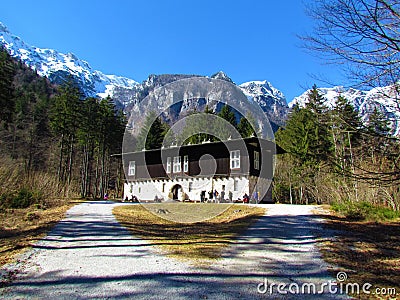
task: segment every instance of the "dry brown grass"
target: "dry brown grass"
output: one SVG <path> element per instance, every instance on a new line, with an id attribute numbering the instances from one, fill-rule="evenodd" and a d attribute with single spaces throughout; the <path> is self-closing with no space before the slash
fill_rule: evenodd
<path id="1" fill-rule="evenodd" d="M 323 242 L 320 246 L 325 260 L 331 264 L 337 266 L 337 269 L 331 271 L 334 277 L 338 271 L 344 271 L 348 274 L 348 278 L 347 282 L 363 284 L 368 283 L 372 284 L 370 296 L 366 294 L 352 295 L 356 298 L 363 299 L 398 299 L 400 294 L 400 221 L 382 222 L 358 221 L 360 222 L 349 221 L 339 214 L 329 211 L 322 216 L 326 219 L 326 228 L 337 230 L 337 239 Z M 374 294 L 376 287 L 381 288 L 395 288 L 398 296 L 385 296 Z"/>
<path id="2" fill-rule="evenodd" d="M 0 266 L 13 261 L 16 255 L 26 251 L 30 246 L 41 238 L 59 221 L 65 216 L 65 212 L 70 208 L 81 201 L 75 200 L 62 200 L 54 201 L 50 202 L 55 205 L 45 210 L 35 208 L 35 205 L 25 209 L 1 209 L 0 214 Z"/>
<path id="3" fill-rule="evenodd" d="M 0 200 L 3 195 L 17 194 L 20 190 L 24 189 L 35 194 L 38 201 L 37 202 L 45 203 L 59 197 L 68 198 L 77 197 L 79 194 L 79 182 L 76 180 L 72 180 L 71 184 L 60 184 L 57 176 L 49 171 L 32 171 L 28 174 L 26 171 L 23 160 L 16 160 L 4 155 L 0 154 Z M 0 202 L 0 206 L 2 206 L 1 200 Z M 50 202 L 48 206 L 52 205 Z"/>
<path id="4" fill-rule="evenodd" d="M 188 260 L 197 264 L 208 264 L 210 260 L 219 258 L 223 249 L 231 244 L 234 238 L 244 231 L 255 221 L 261 216 L 265 214 L 264 208 L 241 205 L 233 205 L 228 207 L 224 212 L 213 218 L 205 221 L 190 223 L 179 223 L 164 219 L 152 213 L 141 205 L 128 205 L 114 208 L 114 213 L 120 223 L 127 227 L 134 235 L 139 236 L 158 246 L 167 254 L 183 260 Z M 200 204 L 182 203 L 182 204 L 171 206 L 167 208 L 169 211 L 178 210 L 177 214 L 181 214 L 183 211 L 187 212 L 189 207 L 191 211 L 200 211 L 201 207 L 209 213 L 212 208 L 218 211 L 222 208 L 217 204 L 208 204 L 208 208 L 204 209 L 204 204 Z"/>

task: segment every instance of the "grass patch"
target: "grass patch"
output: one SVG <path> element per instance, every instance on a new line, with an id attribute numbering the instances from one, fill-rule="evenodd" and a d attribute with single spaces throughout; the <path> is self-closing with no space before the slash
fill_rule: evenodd
<path id="1" fill-rule="evenodd" d="M 395 219 L 400 218 L 400 212 L 391 209 L 387 207 L 375 206 L 368 202 L 363 201 L 359 202 L 345 201 L 347 202 L 337 202 L 332 204 L 331 207 L 337 213 L 341 214 L 349 220 L 357 221 L 361 221 L 365 220 L 370 221 L 386 221 Z"/>
<path id="2" fill-rule="evenodd" d="M 216 216 L 221 214 L 233 204 L 219 204 L 217 205 L 213 203 L 157 203 L 155 204 L 142 204 L 146 209 L 154 214 L 166 219 L 170 221 L 182 223 L 194 223 L 199 222 L 210 219 Z M 161 210 L 162 214 L 159 214 Z"/>
<path id="3" fill-rule="evenodd" d="M 37 205 L 33 205 L 27 208 L 12 209 L 4 208 L 0 209 L 0 266 L 13 261 L 16 255 L 26 250 L 34 243 L 44 236 L 53 226 L 65 216 L 65 212 L 70 208 L 81 201 L 68 201 L 60 200 L 51 207 L 46 209 L 44 209 Z"/>
<path id="4" fill-rule="evenodd" d="M 264 208 L 241 205 L 201 204 L 181 203 L 175 203 L 171 204 L 164 204 L 163 209 L 167 209 L 171 213 L 183 218 L 184 212 L 188 215 L 184 217 L 187 218 L 195 212 L 218 215 L 208 220 L 188 223 L 180 223 L 165 219 L 151 212 L 141 205 L 137 205 L 121 206 L 114 208 L 113 212 L 119 222 L 128 228 L 133 234 L 147 240 L 158 246 L 169 255 L 180 259 L 189 260 L 198 264 L 206 263 L 213 259 L 219 258 L 223 249 L 231 244 L 233 239 L 243 232 L 255 221 L 266 212 Z"/>
<path id="5" fill-rule="evenodd" d="M 358 283 L 361 288 L 364 283 L 369 283 L 373 286 L 370 288 L 371 294 L 351 295 L 358 299 L 398 299 L 400 292 L 400 221 L 357 221 L 351 220 L 345 216 L 334 211 L 323 215 L 326 220 L 325 228 L 336 230 L 335 239 L 322 242 L 320 246 L 324 259 L 330 264 L 338 267 L 332 271 L 332 276 L 335 277 L 338 271 L 345 271 L 348 275 L 348 280 L 344 283 Z M 398 295 L 380 295 L 374 294 L 376 288 L 395 288 Z"/>

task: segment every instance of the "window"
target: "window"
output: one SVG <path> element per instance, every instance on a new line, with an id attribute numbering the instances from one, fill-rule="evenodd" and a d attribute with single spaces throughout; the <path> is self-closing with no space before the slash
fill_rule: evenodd
<path id="1" fill-rule="evenodd" d="M 239 169 L 240 167 L 240 150 L 235 150 L 230 152 L 230 163 L 231 169 Z"/>
<path id="2" fill-rule="evenodd" d="M 189 155 L 185 155 L 184 157 L 184 161 L 183 170 L 184 172 L 188 172 L 189 163 L 188 156 Z"/>
<path id="3" fill-rule="evenodd" d="M 236 193 L 239 189 L 238 186 L 239 188 L 239 183 L 238 179 L 234 179 L 234 190 Z"/>
<path id="4" fill-rule="evenodd" d="M 181 157 L 179 156 L 173 158 L 173 171 L 174 173 L 178 173 L 181 172 Z"/>
<path id="5" fill-rule="evenodd" d="M 167 157 L 166 168 L 167 173 L 171 173 L 171 157 Z"/>
<path id="6" fill-rule="evenodd" d="M 189 182 L 188 191 L 191 192 L 192 190 L 192 182 Z"/>
<path id="7" fill-rule="evenodd" d="M 254 169 L 259 170 L 260 168 L 260 153 L 258 151 L 254 151 Z"/>
<path id="8" fill-rule="evenodd" d="M 130 161 L 129 163 L 128 172 L 128 176 L 134 176 L 135 174 L 135 161 Z"/>

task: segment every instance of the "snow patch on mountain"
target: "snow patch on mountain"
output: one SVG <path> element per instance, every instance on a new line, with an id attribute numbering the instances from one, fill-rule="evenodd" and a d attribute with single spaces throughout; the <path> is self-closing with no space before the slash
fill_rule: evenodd
<path id="1" fill-rule="evenodd" d="M 216 73 L 211 76 L 211 78 L 215 79 L 224 80 L 234 84 L 234 83 L 230 77 L 225 73 L 222 71 L 220 71 Z"/>
<path id="2" fill-rule="evenodd" d="M 37 71 L 39 75 L 47 77 L 54 82 L 59 83 L 70 74 L 74 76 L 82 89 L 86 96 L 99 96 L 104 97 L 108 95 L 112 96 L 112 93 L 115 87 L 120 87 L 130 89 L 134 88 L 138 83 L 131 79 L 114 75 L 106 75 L 99 71 L 92 69 L 88 62 L 80 59 L 72 53 L 64 54 L 52 49 L 48 49 L 38 48 L 30 45 L 21 40 L 18 36 L 12 34 L 5 25 L 0 22 L 0 42 L 8 51 L 12 56 L 18 58 L 28 66 Z"/>
<path id="3" fill-rule="evenodd" d="M 72 53 L 62 53 L 52 49 L 34 47 L 24 42 L 17 36 L 11 33 L 5 25 L 0 22 L 0 42 L 12 56 L 18 58 L 31 68 L 37 71 L 39 75 L 47 77 L 53 83 L 62 83 L 68 75 L 72 75 L 86 96 L 103 97 L 111 96 L 118 107 L 124 109 L 128 113 L 154 89 L 174 81 L 200 75 L 175 74 L 151 75 L 144 81 L 140 83 L 128 78 L 115 75 L 107 75 L 92 68 L 87 61 L 80 59 Z M 390 87 L 378 88 L 367 91 L 352 89 L 346 89 L 342 87 L 334 87 L 332 88 L 319 88 L 320 92 L 324 95 L 328 106 L 332 106 L 338 95 L 343 95 L 351 102 L 364 121 L 368 120 L 369 115 L 375 107 L 385 114 L 391 123 L 392 131 L 395 135 L 400 135 L 400 94 Z M 271 122 L 278 126 L 283 126 L 291 107 L 295 104 L 302 106 L 306 103 L 308 90 L 288 104 L 284 95 L 269 82 L 265 81 L 250 81 L 237 85 L 247 97 L 249 101 L 255 101 L 265 113 Z M 235 83 L 222 70 L 209 77 Z"/>
<path id="4" fill-rule="evenodd" d="M 286 98 L 282 92 L 274 87 L 273 87 L 271 83 L 265 80 L 263 81 L 251 81 L 240 84 L 239 86 L 248 99 L 256 102 L 268 116 L 269 120 L 280 126 L 282 126 L 286 120 L 289 108 L 286 101 Z"/>
<path id="5" fill-rule="evenodd" d="M 0 23 L 0 42 L 8 51 L 13 56 L 23 61 L 26 65 L 37 71 L 39 75 L 47 77 L 52 82 L 58 84 L 62 83 L 68 76 L 72 75 L 86 96 L 100 97 L 103 98 L 111 96 L 119 108 L 123 108 L 129 115 L 129 111 L 149 94 L 152 90 L 177 80 L 193 77 L 197 77 L 200 75 L 175 74 L 151 75 L 144 81 L 140 83 L 128 78 L 114 75 L 107 75 L 97 70 L 92 69 L 88 62 L 80 59 L 73 53 L 62 53 L 52 49 L 34 47 L 24 42 L 17 36 L 11 33 L 4 24 Z M 243 91 L 250 101 L 254 101 L 259 104 L 262 109 L 271 121 L 278 125 L 282 125 L 285 121 L 288 109 L 284 95 L 267 81 L 254 81 L 241 84 L 239 88 Z M 220 71 L 209 77 L 215 79 L 224 80 L 229 82 L 235 84 L 229 76 L 222 71 Z"/>
<path id="6" fill-rule="evenodd" d="M 341 86 L 337 86 L 330 88 L 318 88 L 318 90 L 325 99 L 325 104 L 332 109 L 339 94 L 349 100 L 361 117 L 362 121 L 366 123 L 368 120 L 369 116 L 374 110 L 376 108 L 383 113 L 390 122 L 391 132 L 394 135 L 400 135 L 400 94 L 391 86 L 375 88 L 368 91 L 364 91 L 351 88 L 347 89 Z M 295 98 L 289 104 L 290 107 L 297 105 L 304 107 L 307 102 L 308 94 L 310 90 L 308 90 L 301 95 Z"/>

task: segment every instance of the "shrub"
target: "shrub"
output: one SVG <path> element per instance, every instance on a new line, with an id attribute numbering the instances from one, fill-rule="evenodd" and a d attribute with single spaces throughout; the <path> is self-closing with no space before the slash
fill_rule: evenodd
<path id="1" fill-rule="evenodd" d="M 22 188 L 18 191 L 13 193 L 5 193 L 0 196 L 0 200 L 2 208 L 26 208 L 36 203 L 39 203 L 42 197 L 40 192 L 36 192 L 31 190 L 27 188 Z"/>
<path id="2" fill-rule="evenodd" d="M 33 204 L 34 202 L 34 200 L 33 193 L 29 190 L 25 188 L 20 189 L 12 201 L 12 208 L 26 208 Z"/>
<path id="3" fill-rule="evenodd" d="M 366 220 L 380 221 L 391 220 L 395 219 L 400 217 L 400 212 L 395 211 L 387 207 L 377 206 L 365 201 L 357 202 L 353 202 L 348 200 L 340 203 L 336 202 L 331 204 L 331 208 L 335 211 L 340 213 L 344 215 L 347 219 L 355 221 Z"/>

